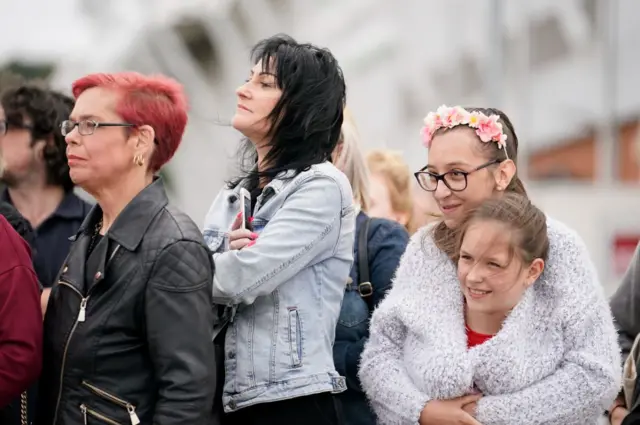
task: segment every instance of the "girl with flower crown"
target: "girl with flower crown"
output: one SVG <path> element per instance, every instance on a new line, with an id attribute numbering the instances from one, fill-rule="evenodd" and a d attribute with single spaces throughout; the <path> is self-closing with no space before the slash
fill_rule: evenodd
<path id="1" fill-rule="evenodd" d="M 422 134 L 428 153 L 428 164 L 415 175 L 421 187 L 432 194 L 443 215 L 443 221 L 417 231 L 403 256 L 391 290 L 372 315 L 369 340 L 360 363 L 360 380 L 381 425 L 399 424 L 440 425 L 458 424 L 481 425 L 594 425 L 615 397 L 619 387 L 620 357 L 613 320 L 584 243 L 570 228 L 542 214 L 527 199 L 525 189 L 517 175 L 517 137 L 508 116 L 495 109 L 442 107 L 427 116 Z"/>

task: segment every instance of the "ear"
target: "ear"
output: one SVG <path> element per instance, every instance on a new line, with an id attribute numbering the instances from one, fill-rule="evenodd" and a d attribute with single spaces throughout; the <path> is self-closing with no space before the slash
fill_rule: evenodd
<path id="1" fill-rule="evenodd" d="M 508 159 L 501 162 L 494 175 L 495 178 L 496 188 L 499 191 L 504 191 L 512 180 L 516 173 L 516 165 L 512 160 Z"/>
<path id="2" fill-rule="evenodd" d="M 131 137 L 135 137 L 135 145 L 134 147 L 136 152 L 146 157 L 148 152 L 152 151 L 154 147 L 155 133 L 154 129 L 148 125 L 142 125 L 136 129 L 135 136 L 133 133 Z"/>
<path id="3" fill-rule="evenodd" d="M 541 258 L 537 258 L 533 260 L 533 261 L 529 267 L 528 267 L 526 279 L 526 286 L 529 287 L 537 280 L 544 270 L 545 263 Z"/>

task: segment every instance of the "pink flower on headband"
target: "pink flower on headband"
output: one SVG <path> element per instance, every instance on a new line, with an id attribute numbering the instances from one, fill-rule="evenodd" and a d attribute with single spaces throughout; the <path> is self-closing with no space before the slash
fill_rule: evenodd
<path id="1" fill-rule="evenodd" d="M 504 133 L 502 124 L 499 121 L 499 115 L 495 115 L 488 116 L 478 111 L 470 112 L 459 106 L 449 107 L 442 105 L 435 112 L 431 112 L 424 118 L 424 126 L 421 131 L 424 146 L 429 148 L 436 131 L 441 128 L 453 128 L 457 126 L 464 125 L 474 129 L 481 141 L 487 143 L 492 141 L 497 143 L 499 148 L 505 149 L 506 154 L 506 143 L 507 137 Z"/>

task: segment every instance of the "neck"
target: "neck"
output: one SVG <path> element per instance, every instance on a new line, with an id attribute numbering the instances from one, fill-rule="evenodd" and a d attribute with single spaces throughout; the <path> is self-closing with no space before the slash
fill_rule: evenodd
<path id="1" fill-rule="evenodd" d="M 494 335 L 498 333 L 507 315 L 506 313 L 488 313 L 469 310 L 469 308 L 465 306 L 465 321 L 467 326 L 474 331 L 480 333 L 490 335 Z"/>
<path id="2" fill-rule="evenodd" d="M 24 184 L 14 187 L 9 187 L 8 192 L 14 206 L 30 223 L 33 228 L 36 228 L 56 211 L 65 195 L 63 188 L 59 186 L 48 185 L 43 182 L 40 183 Z"/>
<path id="3" fill-rule="evenodd" d="M 269 146 L 265 143 L 260 146 L 256 145 L 257 157 L 258 157 L 257 166 L 259 172 L 266 170 L 268 168 L 265 159 L 269 150 Z M 259 187 L 265 187 L 268 182 L 266 178 L 261 178 L 259 182 Z"/>
<path id="4" fill-rule="evenodd" d="M 133 199 L 140 192 L 153 181 L 153 175 L 148 175 L 143 178 L 131 179 L 132 178 L 120 180 L 118 184 L 108 187 L 104 187 L 99 190 L 91 191 L 91 194 L 96 200 L 102 210 L 102 225 L 100 233 L 105 235 L 118 216 Z"/>

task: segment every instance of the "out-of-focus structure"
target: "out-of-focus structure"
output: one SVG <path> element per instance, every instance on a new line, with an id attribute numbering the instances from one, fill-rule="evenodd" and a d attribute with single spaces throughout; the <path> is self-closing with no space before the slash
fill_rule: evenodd
<path id="1" fill-rule="evenodd" d="M 628 261 L 628 251 L 640 235 L 640 172 L 633 153 L 640 112 L 640 63 L 634 55 L 640 42 L 640 27 L 635 22 L 640 13 L 640 2 L 633 0 L 538 0 L 534 2 L 499 0 L 464 1 L 408 0 L 399 3 L 380 0 L 164 0 L 60 1 L 27 0 L 9 3 L 1 18 L 6 35 L 0 46 L 5 64 L 35 73 L 48 74 L 55 87 L 67 88 L 72 80 L 88 72 L 130 69 L 172 75 L 184 84 L 191 99 L 192 113 L 185 142 L 169 170 L 174 199 L 199 222 L 209 203 L 235 165 L 231 159 L 239 136 L 225 124 L 236 109 L 234 89 L 243 81 L 248 69 L 248 48 L 260 38 L 281 32 L 331 48 L 342 64 L 347 78 L 349 103 L 368 146 L 401 149 L 412 168 L 417 169 L 426 163 L 426 153 L 417 136 L 424 114 L 440 104 L 496 105 L 509 113 L 519 133 L 522 153 L 520 165 L 533 197 L 548 213 L 572 225 L 583 236 L 602 276 L 611 289 Z M 36 23 L 24 25 L 24 15 Z"/>

